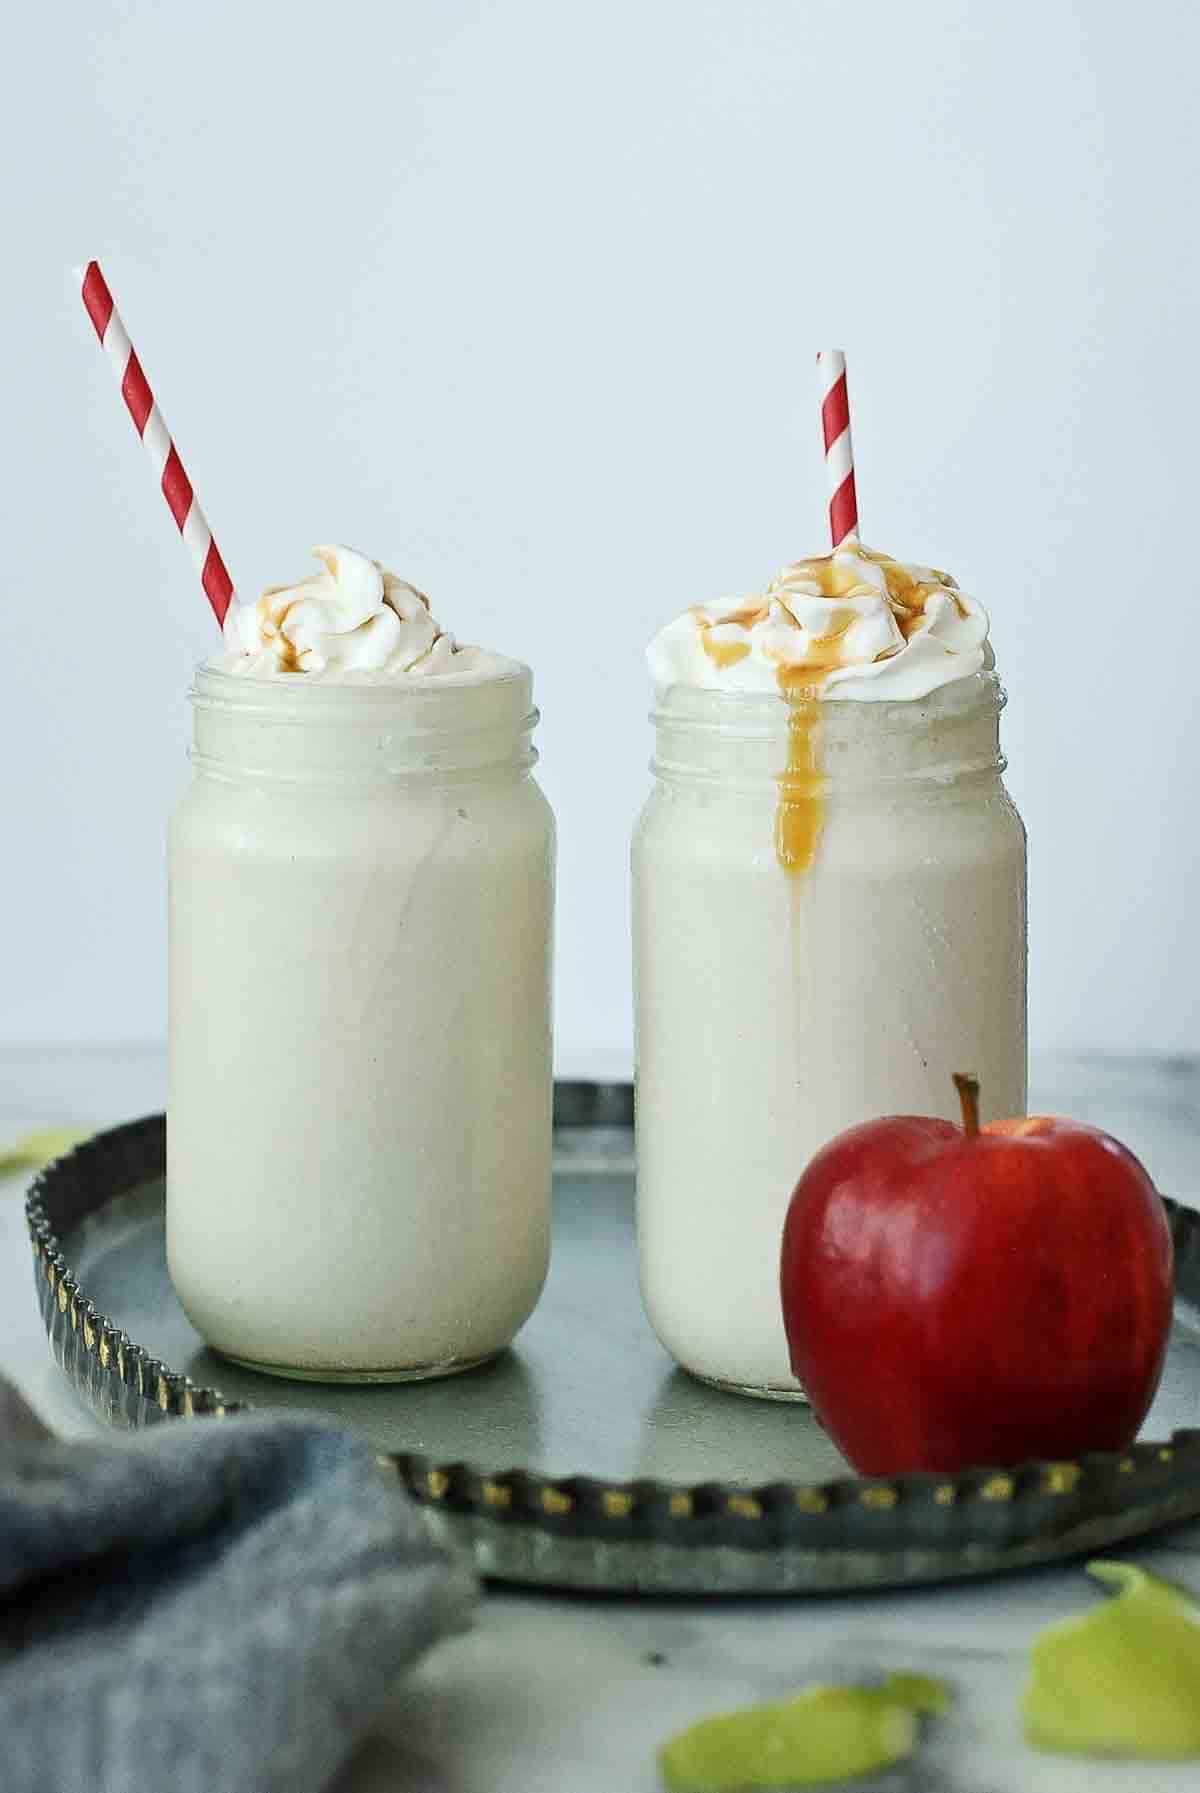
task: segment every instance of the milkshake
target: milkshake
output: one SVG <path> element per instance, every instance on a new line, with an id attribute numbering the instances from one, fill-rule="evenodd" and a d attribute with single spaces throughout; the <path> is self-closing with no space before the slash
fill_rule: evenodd
<path id="1" fill-rule="evenodd" d="M 997 719 L 1004 699 L 992 668 L 986 611 L 944 572 L 900 563 L 851 539 L 835 553 L 792 565 L 758 597 L 697 606 L 663 628 L 648 651 L 656 693 L 656 785 L 636 828 L 633 856 L 638 1106 L 638 1222 L 643 1300 L 657 1334 L 679 1364 L 706 1380 L 747 1393 L 796 1398 L 803 1392 L 791 1373 L 778 1293 L 780 1237 L 791 1190 L 810 1157 L 840 1129 L 890 1112 L 955 1116 L 951 1070 L 975 1071 L 992 1115 L 1025 1112 L 1025 832 L 1002 781 Z"/>
<path id="2" fill-rule="evenodd" d="M 167 1216 L 169 1274 L 194 1325 L 216 1349 L 243 1363 L 289 1376 L 369 1381 L 420 1378 L 465 1369 L 506 1347 L 537 1302 L 548 1262 L 551 1126 L 550 953 L 554 822 L 532 776 L 534 711 L 529 669 L 445 634 L 420 593 L 364 555 L 326 546 L 317 576 L 228 610 L 224 652 L 197 669 L 194 691 L 194 782 L 172 821 L 170 836 L 170 1069 Z"/>

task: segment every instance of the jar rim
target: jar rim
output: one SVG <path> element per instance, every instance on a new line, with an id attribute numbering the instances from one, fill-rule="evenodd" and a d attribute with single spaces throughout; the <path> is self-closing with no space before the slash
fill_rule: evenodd
<path id="1" fill-rule="evenodd" d="M 277 711 L 298 697 L 301 705 L 361 703 L 381 704 L 388 701 L 425 701 L 450 693 L 532 687 L 532 670 L 520 660 L 507 660 L 503 671 L 484 674 L 478 672 L 444 673 L 422 677 L 403 674 L 383 677 L 367 672 L 352 672 L 333 678 L 310 677 L 300 673 L 275 678 L 234 672 L 207 659 L 195 662 L 189 695 L 233 702 L 240 710 L 252 707 L 256 702 Z"/>
<path id="2" fill-rule="evenodd" d="M 936 687 L 920 698 L 877 699 L 822 697 L 792 700 L 785 692 L 744 692 L 678 684 L 660 688 L 649 719 L 656 726 L 714 732 L 749 740 L 775 736 L 788 727 L 789 716 L 798 708 L 808 708 L 824 731 L 846 732 L 858 729 L 883 734 L 921 728 L 931 723 L 1002 712 L 1008 696 L 995 671 L 986 668 Z"/>
<path id="3" fill-rule="evenodd" d="M 354 682 L 251 678 L 201 663 L 192 683 L 193 740 L 191 757 L 198 773 L 285 782 L 306 781 L 319 777 L 389 780 L 400 776 L 426 778 L 489 768 L 525 771 L 537 761 L 530 739 L 540 717 L 532 701 L 532 676 L 528 668 L 513 662 L 512 674 L 488 678 Z"/>

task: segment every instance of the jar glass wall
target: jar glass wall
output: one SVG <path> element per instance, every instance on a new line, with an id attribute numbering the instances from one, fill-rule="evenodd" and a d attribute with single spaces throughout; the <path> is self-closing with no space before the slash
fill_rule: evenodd
<path id="1" fill-rule="evenodd" d="M 633 857 L 637 1056 L 638 1222 L 643 1296 L 652 1325 L 675 1360 L 698 1376 L 745 1392 L 794 1397 L 803 1393 L 790 1371 L 778 1289 L 780 1240 L 791 1190 L 813 1153 L 844 1128 L 890 1112 L 958 1116 L 952 1072 L 969 1070 L 981 1077 L 985 1117 L 1024 1113 L 1026 1097 L 1025 835 L 1003 782 L 997 720 L 1004 699 L 993 674 L 981 673 L 908 703 L 821 701 L 799 710 L 782 699 L 675 687 L 662 695 L 656 715 L 655 787 L 636 828 Z"/>
<path id="2" fill-rule="evenodd" d="M 554 850 L 551 812 L 531 776 L 533 712 L 528 671 L 504 678 L 336 685 L 248 679 L 201 667 L 194 686 L 195 778 L 170 828 L 170 1075 L 167 1208 L 169 1269 L 181 1300 L 201 1334 L 229 1357 L 286 1375 L 359 1380 L 420 1378 L 468 1367 L 505 1347 L 537 1302 L 548 1260 L 551 1129 L 550 953 Z"/>

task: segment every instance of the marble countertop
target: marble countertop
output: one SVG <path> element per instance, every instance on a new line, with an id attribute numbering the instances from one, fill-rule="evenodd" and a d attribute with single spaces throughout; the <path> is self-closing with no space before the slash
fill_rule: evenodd
<path id="1" fill-rule="evenodd" d="M 783 1695 L 814 1678 L 851 1680 L 902 1667 L 942 1676 L 957 1690 L 954 1715 L 930 1727 L 919 1758 L 882 1776 L 851 1783 L 869 1793 L 1089 1793 L 1178 1793 L 1197 1787 L 1200 1766 L 1108 1763 L 1035 1755 L 1021 1741 L 1017 1710 L 1028 1643 L 1051 1618 L 1085 1610 L 1099 1597 L 1078 1565 L 911 1593 L 764 1601 L 635 1601 L 490 1590 L 473 1631 L 442 1644 L 402 1683 L 338 1793 L 653 1793 L 654 1749 L 669 1732 L 714 1710 Z M 1141 1156 L 1164 1191 L 1200 1207 L 1200 1060 L 1054 1056 L 1034 1059 L 1031 1107 L 1092 1120 L 1120 1136 Z M 41 1125 L 114 1123 L 164 1106 L 165 1074 L 161 1049 L 134 1047 L 0 1047 L 0 1141 Z M 31 1285 L 18 1178 L 0 1180 L 0 1364 L 56 1430 L 83 1437 L 98 1429 L 50 1359 Z M 1200 1591 L 1199 1521 L 1121 1553 Z"/>

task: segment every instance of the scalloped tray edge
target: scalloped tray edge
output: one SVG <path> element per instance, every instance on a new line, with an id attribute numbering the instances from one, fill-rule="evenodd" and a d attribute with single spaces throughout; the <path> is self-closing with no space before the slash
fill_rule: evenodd
<path id="1" fill-rule="evenodd" d="M 434 1461 L 416 1452 L 388 1456 L 407 1492 L 430 1511 L 435 1528 L 469 1549 L 481 1573 L 498 1579 L 608 1592 L 731 1593 L 816 1593 L 925 1583 L 1016 1569 L 1092 1550 L 1200 1515 L 1200 1429 L 1189 1428 L 1117 1453 L 973 1469 L 956 1475 L 913 1474 L 884 1479 L 846 1477 L 810 1485 L 780 1482 L 750 1487 L 711 1482 L 682 1487 L 649 1479 L 610 1483 L 583 1476 L 548 1478 L 520 1470 L 486 1474 L 468 1463 Z M 165 1118 L 155 1114 L 97 1135 L 37 1174 L 25 1202 L 39 1300 L 53 1355 L 86 1403 L 115 1426 L 140 1427 L 169 1418 L 227 1417 L 249 1408 L 174 1371 L 97 1310 L 66 1261 L 62 1238 L 123 1191 L 163 1173 Z M 1200 1214 L 1165 1198 L 1178 1264 L 1200 1288 Z M 612 1100 L 597 1109 L 611 1125 Z"/>

